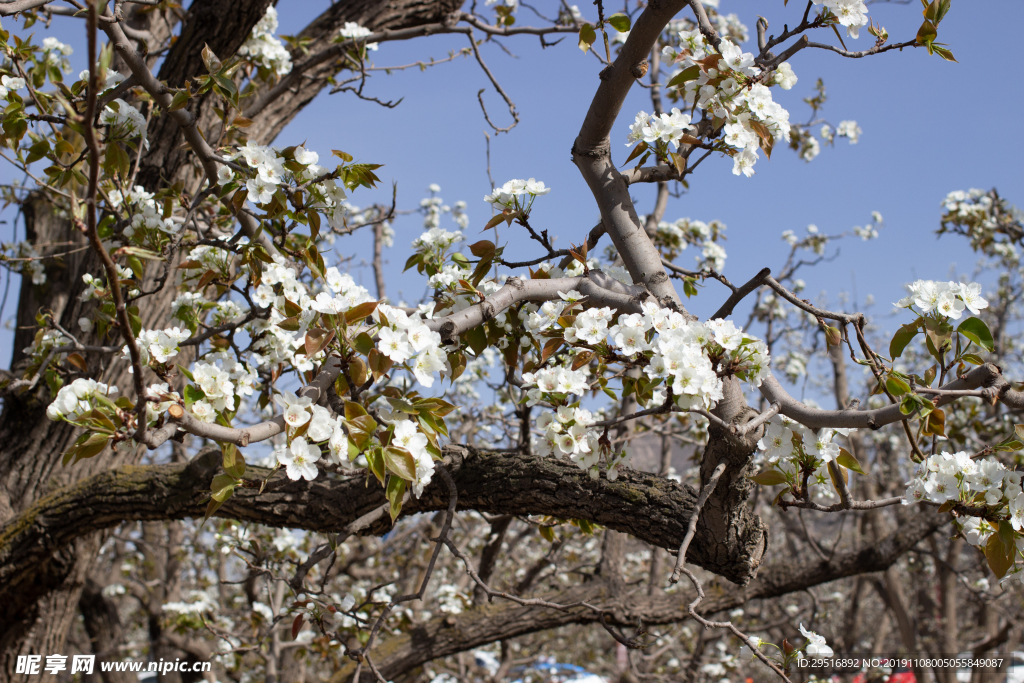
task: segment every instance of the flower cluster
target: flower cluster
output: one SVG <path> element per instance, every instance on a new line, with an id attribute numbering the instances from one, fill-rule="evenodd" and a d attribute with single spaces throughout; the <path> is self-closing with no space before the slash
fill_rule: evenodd
<path id="1" fill-rule="evenodd" d="M 59 331 L 51 330 L 44 331 L 40 328 L 36 333 L 33 343 L 23 348 L 23 353 L 29 356 L 37 357 L 43 354 L 48 355 L 50 350 L 59 347 L 65 346 L 71 344 L 72 340 Z"/>
<path id="2" fill-rule="evenodd" d="M 878 237 L 878 228 L 883 227 L 883 220 L 882 215 L 875 210 L 872 214 L 872 223 L 864 226 L 855 226 L 853 229 L 854 234 L 865 241 L 869 241 Z"/>
<path id="3" fill-rule="evenodd" d="M 562 324 L 561 337 L 575 348 L 563 364 L 553 364 L 522 374 L 527 406 L 544 402 L 557 410 L 554 415 L 542 416 L 539 424 L 545 435 L 535 443 L 538 452 L 568 455 L 584 469 L 592 470 L 603 457 L 611 468 L 620 467 L 624 455 L 611 456 L 609 444 L 602 444 L 598 433 L 588 428 L 593 422 L 590 412 L 569 400 L 570 395 L 583 397 L 590 389 L 588 364 L 575 362 L 580 348 L 606 349 L 628 356 L 645 365 L 646 387 L 652 388 L 649 406 L 663 405 L 671 391 L 675 404 L 684 410 L 712 409 L 724 394 L 719 369 L 758 385 L 767 374 L 770 360 L 765 344 L 746 335 L 730 321 L 714 320 L 704 324 L 689 321 L 681 314 L 649 302 L 642 305 L 642 312 L 616 315 L 612 308 L 586 308 L 572 316 L 572 310 L 583 298 L 577 291 L 560 293 L 563 302 L 549 302 L 521 317 L 527 347 L 531 344 L 530 337 L 557 335 L 556 324 Z"/>
<path id="4" fill-rule="evenodd" d="M 567 457 L 581 469 L 587 472 L 594 479 L 599 477 L 602 461 L 605 465 L 606 476 L 612 481 L 616 480 L 622 468 L 628 464 L 629 456 L 625 451 L 612 455 L 609 441 L 595 430 L 589 428 L 595 421 L 590 410 L 574 405 L 560 406 L 553 412 L 542 412 L 535 425 L 542 431 L 542 437 L 532 439 L 532 446 L 539 455 L 555 455 L 560 458 Z"/>
<path id="5" fill-rule="evenodd" d="M 437 194 L 442 189 L 436 184 L 431 184 L 428 188 L 432 196 L 421 199 L 420 210 L 424 217 L 423 227 L 428 231 L 440 227 L 440 216 L 449 212 L 461 231 L 468 228 L 469 220 L 466 211 L 467 205 L 465 201 L 458 201 L 452 206 L 447 206 Z"/>
<path id="6" fill-rule="evenodd" d="M 488 195 L 484 196 L 484 201 L 500 209 L 513 209 L 528 213 L 535 198 L 546 194 L 550 192 L 543 182 L 531 178 L 527 180 L 515 179 L 508 181 Z"/>
<path id="7" fill-rule="evenodd" d="M 1024 497 L 1021 486 L 1021 473 L 1008 470 L 998 461 L 991 459 L 976 461 L 967 453 L 962 451 L 955 453 L 944 452 L 930 456 L 918 464 L 913 477 L 907 484 L 904 505 L 927 500 L 939 504 L 951 501 L 978 504 L 1008 511 L 1010 521 L 1016 531 L 1020 531 L 1024 522 Z"/>
<path id="8" fill-rule="evenodd" d="M 631 126 L 626 145 L 630 146 L 636 142 L 641 141 L 649 145 L 655 145 L 659 143 L 672 144 L 677 150 L 682 137 L 687 131 L 693 129 L 690 116 L 681 112 L 678 108 L 673 108 L 670 113 L 663 113 L 659 116 L 640 111 Z"/>
<path id="9" fill-rule="evenodd" d="M 447 357 L 441 347 L 441 338 L 439 334 L 429 329 L 420 318 L 410 316 L 402 310 L 385 305 L 379 305 L 378 312 L 383 316 L 381 326 L 378 332 L 378 350 L 395 363 L 407 363 L 419 383 L 425 387 L 432 387 L 434 380 L 433 374 L 448 369 Z"/>
<path id="10" fill-rule="evenodd" d="M 181 396 L 176 392 L 171 390 L 167 382 L 151 384 L 146 390 L 146 396 L 148 400 L 146 404 L 147 418 L 147 423 L 151 425 L 158 421 L 172 404 L 176 404 L 181 402 Z"/>
<path id="11" fill-rule="evenodd" d="M 824 498 L 834 497 L 827 468 L 827 463 L 839 460 L 843 450 L 834 440 L 837 435 L 846 436 L 856 430 L 843 428 L 812 430 L 780 414 L 772 418 L 767 424 L 763 435 L 757 444 L 765 464 L 782 474 L 787 484 L 799 487 L 806 473 L 809 491 Z"/>
<path id="12" fill-rule="evenodd" d="M 12 91 L 16 91 L 25 88 L 26 84 L 24 79 L 20 77 L 16 77 L 8 75 L 0 76 L 0 98 L 7 99 Z"/>
<path id="13" fill-rule="evenodd" d="M 189 331 L 176 327 L 163 330 L 141 330 L 136 339 L 143 365 L 148 365 L 151 360 L 161 363 L 165 363 L 179 352 L 179 344 L 192 336 Z M 127 344 L 122 348 L 123 358 L 129 359 L 130 357 Z"/>
<path id="14" fill-rule="evenodd" d="M 435 271 L 443 268 L 448 256 L 449 249 L 455 244 L 464 240 L 462 230 L 448 231 L 439 227 L 431 227 L 412 242 L 412 249 L 420 255 L 422 263 L 433 267 Z"/>
<path id="15" fill-rule="evenodd" d="M 721 271 L 727 256 L 725 250 L 716 242 L 725 237 L 721 234 L 726 230 L 726 224 L 714 219 L 709 223 L 688 218 L 681 218 L 673 222 L 662 221 L 658 224 L 655 239 L 656 245 L 663 249 L 665 257 L 672 260 L 690 245 L 702 248 L 702 255 L 695 257 L 699 268 L 711 267 Z"/>
<path id="16" fill-rule="evenodd" d="M 199 388 L 201 394 L 194 395 L 197 399 L 190 407 L 190 411 L 198 418 L 206 422 L 214 422 L 218 412 L 234 412 L 236 408 L 236 398 L 253 395 L 254 388 L 259 382 L 258 374 L 246 364 L 238 361 L 225 351 L 206 355 L 204 361 L 194 363 L 191 373 L 195 386 Z"/>
<path id="17" fill-rule="evenodd" d="M 164 218 L 162 207 L 158 206 L 153 193 L 149 193 L 141 186 L 136 186 L 124 196 L 120 190 L 112 189 L 108 194 L 111 208 L 117 209 L 122 207 L 128 214 L 130 221 L 123 230 L 124 237 L 136 243 L 159 247 L 162 240 L 179 232 L 180 227 L 173 218 Z"/>
<path id="18" fill-rule="evenodd" d="M 966 191 L 959 190 L 948 193 L 941 204 L 944 211 L 944 220 L 953 220 L 964 222 L 972 220 L 987 220 L 991 222 L 991 227 L 996 227 L 995 222 L 989 214 L 993 204 L 993 199 L 989 192 L 974 187 Z"/>
<path id="19" fill-rule="evenodd" d="M 811 460 L 813 465 L 818 466 L 835 460 L 840 455 L 840 447 L 833 440 L 837 433 L 846 436 L 854 430 L 824 428 L 816 432 L 784 416 L 776 416 L 769 421 L 763 436 L 758 443 L 758 447 L 765 455 L 766 460 L 770 465 L 789 460 L 801 463 Z"/>
<path id="20" fill-rule="evenodd" d="M 563 400 L 565 395 L 572 394 L 580 396 L 589 391 L 588 372 L 584 369 L 575 370 L 565 367 L 547 367 L 534 372 L 523 373 L 523 384 L 534 387 L 527 391 L 527 405 L 535 405 L 542 401 L 551 403 Z"/>
<path id="21" fill-rule="evenodd" d="M 261 284 L 257 287 L 253 301 L 258 306 L 271 309 L 268 318 L 256 318 L 246 327 L 255 340 L 252 345 L 254 362 L 259 366 L 270 365 L 283 362 L 292 364 L 297 370 L 306 371 L 313 369 L 313 359 L 295 352 L 303 346 L 305 331 L 317 313 L 334 314 L 344 312 L 357 305 L 373 300 L 366 289 L 356 284 L 349 274 L 342 274 L 334 267 L 328 268 L 324 276 L 328 291 L 318 293 L 316 299 L 311 297 L 305 284 L 298 280 L 295 269 L 286 265 L 283 258 L 277 257 L 274 263 L 265 266 Z M 298 329 L 289 331 L 279 325 L 290 317 L 285 313 L 289 302 L 296 305 L 300 311 L 297 317 Z"/>
<path id="22" fill-rule="evenodd" d="M 341 418 L 335 418 L 327 408 L 313 404 L 311 398 L 298 396 L 292 392 L 285 391 L 274 398 L 284 410 L 284 419 L 289 431 L 289 435 L 295 435 L 287 446 L 274 452 L 278 463 L 286 468 L 286 475 L 293 480 L 303 478 L 310 481 L 316 478 L 318 471 L 316 464 L 321 457 L 320 443 L 327 442 L 328 450 L 332 461 L 339 464 L 348 457 L 349 443 L 343 427 Z"/>
<path id="23" fill-rule="evenodd" d="M 149 146 L 147 138 L 147 123 L 144 116 L 135 108 L 127 103 L 122 99 L 116 97 L 104 110 L 100 116 L 100 122 L 110 127 L 109 140 L 126 139 L 137 136 L 141 136 L 142 144 L 146 150 Z"/>
<path id="24" fill-rule="evenodd" d="M 814 632 L 806 630 L 801 623 L 799 627 L 800 632 L 808 641 L 804 648 L 804 653 L 809 657 L 832 657 L 834 653 L 832 649 L 828 646 L 824 637 Z"/>
<path id="25" fill-rule="evenodd" d="M 863 0 L 812 0 L 814 5 L 822 5 L 837 18 L 838 23 L 846 28 L 848 37 L 859 38 L 859 28 L 868 24 L 868 10 Z"/>
<path id="26" fill-rule="evenodd" d="M 55 399 L 48 407 L 46 412 L 49 419 L 56 421 L 63 419 L 70 421 L 75 421 L 92 411 L 97 405 L 97 400 L 100 396 L 104 398 L 117 393 L 117 387 L 104 384 L 88 378 L 78 378 L 68 385 L 61 387 Z"/>
<path id="27" fill-rule="evenodd" d="M 254 27 L 249 37 L 238 50 L 238 55 L 266 70 L 268 74 L 277 77 L 288 74 L 292 69 L 292 61 L 289 53 L 280 40 L 273 35 L 278 27 L 278 15 L 276 9 L 272 5 L 267 8 L 266 13 Z"/>
<path id="28" fill-rule="evenodd" d="M 93 299 L 102 299 L 110 295 L 106 283 L 101 279 L 94 276 L 88 273 L 82 274 L 82 280 L 86 285 L 86 287 L 79 296 L 80 301 L 84 302 Z M 134 278 L 134 273 L 128 268 L 119 264 L 115 264 L 116 269 L 119 277 L 122 281 Z M 140 293 L 136 288 L 129 289 L 129 296 L 136 296 Z M 88 330 L 83 325 L 82 329 L 86 331 L 91 331 L 91 325 Z"/>
<path id="29" fill-rule="evenodd" d="M 915 305 L 922 315 L 932 314 L 937 317 L 951 318 L 955 320 L 961 318 L 965 309 L 976 315 L 990 304 L 981 295 L 981 284 L 975 283 L 940 282 L 926 280 L 918 280 L 908 286 L 909 294 L 894 305 L 898 307 L 914 309 Z"/>
<path id="30" fill-rule="evenodd" d="M 339 30 L 339 36 L 344 39 L 358 41 L 372 34 L 372 32 L 368 29 L 355 22 L 346 22 L 343 27 Z M 366 49 L 376 51 L 378 48 L 378 43 L 365 43 Z"/>
<path id="31" fill-rule="evenodd" d="M 73 48 L 54 37 L 45 37 L 42 42 L 42 48 L 44 55 L 44 63 L 58 68 L 65 73 L 70 73 L 71 69 L 70 61 L 66 58 L 73 53 Z"/>
<path id="32" fill-rule="evenodd" d="M 392 444 L 405 449 L 412 455 L 415 465 L 415 478 L 411 481 L 414 495 L 419 498 L 424 488 L 430 483 L 434 470 L 434 460 L 427 448 L 429 441 L 427 436 L 418 430 L 416 426 L 411 420 L 403 419 L 392 422 L 394 430 Z"/>
<path id="33" fill-rule="evenodd" d="M 277 147 L 260 145 L 249 139 L 245 146 L 226 156 L 232 160 L 241 158 L 256 173 L 245 181 L 249 200 L 257 204 L 265 204 L 271 201 L 281 185 L 293 180 L 300 182 L 313 180 L 325 174 L 326 169 L 318 164 L 319 154 L 301 146 L 289 148 L 287 157 Z M 347 196 L 344 187 L 331 178 L 308 186 L 313 196 L 310 205 L 325 214 L 332 228 L 343 227 L 347 209 L 343 203 Z M 237 180 L 234 171 L 226 165 L 218 169 L 218 182 L 223 185 Z M 292 161 L 306 168 L 294 173 L 286 168 L 285 164 Z"/>
<path id="34" fill-rule="evenodd" d="M 1024 224 L 1024 213 L 1011 205 L 994 190 L 990 191 L 973 188 L 966 191 L 957 190 L 949 193 L 942 203 L 943 212 L 940 233 L 951 231 L 969 237 L 973 249 L 1016 265 L 1020 258 L 1015 244 L 1017 232 L 1014 227 Z"/>
<path id="35" fill-rule="evenodd" d="M 725 121 L 723 141 L 733 149 L 734 175 L 753 176 L 759 146 L 769 150 L 776 141 L 790 139 L 789 112 L 773 101 L 769 86 L 759 83 L 750 84 L 750 80 L 760 74 L 753 54 L 744 52 L 728 38 L 722 38 L 717 52 L 707 44 L 699 29 L 679 31 L 680 49 L 666 47 L 663 51 L 667 59 L 673 60 L 682 70 L 698 68 L 696 77 L 686 81 L 681 89 L 682 100 Z M 658 121 L 656 129 L 647 123 L 647 115 L 641 112 L 631 130 L 628 144 L 649 137 L 656 139 L 669 123 Z M 798 80 L 788 63 L 777 69 L 768 82 L 789 90 Z M 681 114 L 676 117 L 675 126 L 689 125 L 689 117 Z M 643 132 L 645 126 L 651 129 L 648 133 Z"/>

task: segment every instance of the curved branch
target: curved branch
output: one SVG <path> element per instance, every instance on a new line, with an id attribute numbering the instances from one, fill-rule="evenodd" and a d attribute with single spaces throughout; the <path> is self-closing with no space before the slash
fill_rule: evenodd
<path id="1" fill-rule="evenodd" d="M 664 182 L 672 180 L 678 180 L 682 178 L 674 165 L 662 165 L 647 167 L 635 168 L 621 174 L 623 180 L 628 186 L 637 183 L 647 183 Z"/>
<path id="2" fill-rule="evenodd" d="M 601 306 L 607 306 L 626 312 L 640 312 L 642 296 L 646 291 L 642 287 L 625 285 L 598 270 L 591 270 L 589 275 L 574 278 L 540 279 L 523 280 L 517 277 L 510 278 L 502 288 L 478 304 L 447 316 L 426 321 L 429 328 L 440 333 L 443 341 L 447 344 L 464 332 L 492 319 L 503 311 L 521 301 L 548 301 L 558 299 L 560 293 L 575 290 L 588 297 L 588 303 Z"/>
<path id="3" fill-rule="evenodd" d="M 282 415 L 278 415 L 269 420 L 247 428 L 233 428 L 213 423 L 204 422 L 194 417 L 179 405 L 175 404 L 168 408 L 169 423 L 160 429 L 147 433 L 142 440 L 151 451 L 171 439 L 178 430 L 220 442 L 231 443 L 242 447 L 265 440 L 285 431 L 286 424 Z M 341 363 L 337 357 L 331 357 L 324 362 L 320 371 L 313 381 L 299 390 L 298 396 L 313 398 L 314 403 L 321 402 L 326 396 L 328 387 L 332 385 L 340 373 Z"/>
<path id="4" fill-rule="evenodd" d="M 7 2 L 0 4 L 0 16 L 9 16 L 19 12 L 31 10 L 45 5 L 53 0 L 16 0 L 11 2 Z"/>
<path id="5" fill-rule="evenodd" d="M 810 408 L 788 394 L 773 375 L 769 374 L 762 383 L 760 391 L 768 401 L 779 404 L 781 413 L 812 429 L 818 429 L 828 427 L 877 429 L 885 425 L 901 421 L 909 417 L 901 413 L 898 403 L 874 410 L 826 410 Z M 990 362 L 972 369 L 964 375 L 940 388 L 943 392 L 982 389 L 981 396 L 991 403 L 998 401 L 1011 408 L 1024 410 L 1024 392 L 1011 389 L 1011 383 L 1002 375 L 999 367 Z M 957 394 L 940 394 L 935 401 L 935 406 L 941 406 L 952 402 L 958 398 Z"/>
<path id="6" fill-rule="evenodd" d="M 504 515 L 550 515 L 559 519 L 586 519 L 663 548 L 677 549 L 683 538 L 697 497 L 692 488 L 648 473 L 626 471 L 615 481 L 592 478 L 573 464 L 551 458 L 482 451 L 453 446 L 446 449 L 445 465 L 457 484 L 459 508 Z M 124 467 L 104 472 L 48 495 L 0 530 L 0 606 L 6 598 L 28 588 L 40 566 L 78 537 L 131 520 L 164 520 L 203 516 L 213 477 L 220 472 L 221 454 L 213 450 L 187 464 Z M 367 486 L 363 476 L 343 479 L 323 475 L 311 482 L 290 480 L 263 468 L 250 467 L 245 481 L 217 512 L 218 516 L 277 527 L 299 528 L 326 533 L 341 531 L 366 513 L 387 503 L 381 486 Z M 741 585 L 752 579 L 761 556 L 751 557 L 742 544 L 725 544 L 698 527 L 689 555 L 690 561 Z M 443 484 L 435 480 L 419 499 L 410 499 L 402 510 L 403 515 L 447 509 L 450 497 Z M 367 530 L 378 535 L 391 527 L 385 514 Z M 765 534 L 756 517 L 753 532 Z M 263 493 L 259 492 L 261 481 L 271 477 Z"/>
<path id="7" fill-rule="evenodd" d="M 629 91 L 634 82 L 647 71 L 647 57 L 663 29 L 685 4 L 679 0 L 665 0 L 647 6 L 638 18 L 614 61 L 599 74 L 601 80 L 572 149 L 573 160 L 582 174 L 598 204 L 605 227 L 634 282 L 645 285 L 663 305 L 686 311 L 662 264 L 660 253 L 644 230 L 629 195 L 628 185 L 612 161 L 609 135 Z"/>

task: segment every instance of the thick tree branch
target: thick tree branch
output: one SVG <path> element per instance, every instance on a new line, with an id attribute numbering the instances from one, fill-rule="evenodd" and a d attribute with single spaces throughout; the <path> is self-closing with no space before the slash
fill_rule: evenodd
<path id="1" fill-rule="evenodd" d="M 685 4 L 677 0 L 649 4 L 638 18 L 614 62 L 600 73 L 601 81 L 572 149 L 573 159 L 591 190 L 599 207 L 604 224 L 634 282 L 645 285 L 663 305 L 670 305 L 685 312 L 682 302 L 662 265 L 660 254 L 644 230 L 629 195 L 627 183 L 616 168 L 611 158 L 609 135 L 627 94 L 635 80 L 646 71 L 646 59 L 664 27 Z"/>
<path id="2" fill-rule="evenodd" d="M 634 536 L 652 545 L 676 550 L 683 539 L 696 498 L 693 489 L 648 473 L 625 471 L 614 483 L 603 478 L 595 480 L 571 463 L 550 458 L 481 451 L 452 446 L 446 449 L 445 463 L 458 485 L 459 508 L 504 515 L 549 515 L 561 519 L 585 519 Z M 81 536 L 131 520 L 164 520 L 203 516 L 213 478 L 220 470 L 221 455 L 214 451 L 187 464 L 123 467 L 105 472 L 46 496 L 0 530 L 0 619 L 15 595 L 30 596 L 32 577 L 56 553 Z M 246 472 L 251 487 L 239 487 L 216 515 L 276 527 L 298 528 L 327 533 L 342 531 L 358 518 L 386 503 L 380 486 L 367 486 L 362 475 L 345 480 L 322 475 L 314 482 L 288 480 L 278 471 L 260 495 L 260 482 L 272 474 L 269 470 L 250 466 Z M 735 542 L 732 547 L 713 537 L 700 525 L 688 555 L 690 561 L 741 585 L 749 582 L 760 559 L 749 555 L 747 545 Z M 434 482 L 419 499 L 411 498 L 403 508 L 403 515 L 446 509 L 450 497 L 442 483 Z M 386 514 L 367 530 L 378 535 L 391 527 Z M 763 524 L 755 516 L 749 533 L 765 535 Z M 738 528 L 733 533 L 742 537 L 746 532 Z"/>

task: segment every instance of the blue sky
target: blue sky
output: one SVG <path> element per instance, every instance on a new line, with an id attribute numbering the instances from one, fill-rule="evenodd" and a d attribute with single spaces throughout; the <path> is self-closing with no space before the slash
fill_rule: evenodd
<path id="1" fill-rule="evenodd" d="M 741 283 L 765 266 L 779 267 L 788 249 L 778 235 L 789 228 L 801 234 L 811 222 L 828 234 L 866 224 L 875 209 L 885 216 L 885 227 L 877 241 L 843 240 L 838 259 L 803 274 L 810 295 L 855 290 L 860 301 L 869 291 L 884 303 L 902 297 L 902 284 L 916 278 L 945 279 L 952 266 L 969 273 L 975 258 L 963 240 L 935 237 L 942 198 L 953 189 L 998 187 L 1011 202 L 1024 203 L 1024 186 L 1016 164 L 1024 152 L 1017 118 L 1024 107 L 1024 92 L 1013 78 L 1018 27 L 1024 24 L 1024 3 L 1013 0 L 957 0 L 939 29 L 939 40 L 949 44 L 960 63 L 949 63 L 916 49 L 852 61 L 824 51 L 804 50 L 791 61 L 800 82 L 790 91 L 772 91 L 796 122 L 810 113 L 800 99 L 810 95 L 816 78 L 824 78 L 830 98 L 822 115 L 833 123 L 854 118 L 865 132 L 856 146 L 841 140 L 809 164 L 780 149 L 771 161 L 762 158 L 752 179 L 731 175 L 731 160 L 712 157 L 691 179 L 689 192 L 670 203 L 665 218 L 720 219 L 728 225 L 726 276 Z M 471 224 L 466 236 L 475 242 L 491 211 L 481 198 L 490 190 L 485 163 L 485 122 L 475 98 L 481 87 L 492 119 L 506 126 L 508 113 L 471 57 L 428 69 L 375 74 L 366 92 L 382 99 L 405 99 L 390 110 L 345 94 L 319 96 L 276 140 L 283 146 L 304 141 L 326 159 L 332 149 L 343 149 L 362 161 L 382 163 L 380 191 L 358 190 L 350 199 L 358 205 L 389 201 L 391 181 L 398 182 L 399 209 L 414 209 L 430 183 L 440 184 L 445 202 L 468 201 Z M 558 247 L 581 239 L 598 218 L 592 197 L 570 158 L 570 148 L 596 87 L 600 64 L 579 51 L 572 36 L 544 50 L 536 38 L 522 37 L 504 41 L 512 57 L 491 43 L 480 48 L 484 58 L 517 106 L 523 122 L 509 134 L 491 135 L 491 170 L 497 184 L 514 177 L 536 177 L 554 189 L 536 203 L 531 223 L 559 236 Z M 441 57 L 468 44 L 464 36 L 437 36 L 384 44 L 371 57 L 377 66 L 388 66 Z M 396 243 L 386 256 L 396 273 L 388 278 L 389 295 L 418 299 L 424 283 L 416 274 L 397 275 L 422 224 L 416 215 L 396 220 Z M 770 33 L 799 21 L 803 3 L 777 0 L 721 0 L 721 11 L 734 12 L 752 29 L 760 12 L 771 22 Z M 870 15 L 887 28 L 893 41 L 911 38 L 922 20 L 919 5 L 871 4 Z M 279 33 L 295 33 L 329 3 L 324 0 L 281 0 Z M 646 91 L 634 87 L 613 133 L 613 153 L 620 164 L 626 160 L 626 129 L 637 109 L 651 110 Z M 81 68 L 85 49 L 79 20 L 58 18 L 49 31 L 36 26 L 36 36 L 54 35 L 75 46 L 75 70 Z M 725 299 L 725 291 L 712 282 L 690 305 L 697 314 L 709 314 Z M 337 252 L 359 263 L 370 242 L 359 235 L 337 241 Z M 503 229 L 510 257 L 537 256 L 523 234 Z M 650 210 L 652 188 L 640 187 L 634 193 L 640 214 Z M 10 321 L 16 304 L 16 277 L 2 319 Z M 0 333 L 0 355 L 9 359 L 10 333 Z M 869 47 L 871 38 L 864 31 L 850 49 Z M 372 288 L 372 274 L 365 268 L 354 274 Z M 12 225 L 0 226 L 0 240 L 9 241 Z M 519 23 L 533 23 L 528 9 L 519 10 Z M 693 254 L 684 253 L 678 262 L 692 267 Z M 6 167 L 0 174 L 4 183 L 16 176 Z M 835 43 L 830 31 L 814 38 Z M 585 17 L 595 13 L 589 3 L 582 4 Z"/>

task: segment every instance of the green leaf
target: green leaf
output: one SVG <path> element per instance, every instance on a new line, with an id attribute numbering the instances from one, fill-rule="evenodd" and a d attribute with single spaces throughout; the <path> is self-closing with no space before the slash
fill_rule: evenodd
<path id="1" fill-rule="evenodd" d="M 385 470 L 382 449 L 378 448 L 374 448 L 366 452 L 365 454 L 370 470 L 383 485 L 385 481 Z"/>
<path id="2" fill-rule="evenodd" d="M 223 468 L 227 474 L 237 479 L 241 478 L 244 475 L 246 466 L 244 458 L 235 445 L 228 443 L 222 444 Z"/>
<path id="3" fill-rule="evenodd" d="M 399 477 L 408 480 L 413 480 L 416 478 L 415 467 L 415 460 L 410 452 L 403 448 L 393 447 L 389 446 L 383 450 L 383 458 L 386 469 Z"/>
<path id="4" fill-rule="evenodd" d="M 940 409 L 935 409 L 928 413 L 922 431 L 922 435 L 936 435 L 945 436 L 945 413 Z"/>
<path id="5" fill-rule="evenodd" d="M 419 415 L 419 409 L 407 401 L 397 398 L 388 397 L 387 400 L 392 407 L 394 409 L 407 414 L 414 415 Z"/>
<path id="6" fill-rule="evenodd" d="M 369 301 L 358 305 L 345 312 L 345 320 L 346 324 L 354 324 L 370 316 L 376 309 L 378 305 L 379 301 Z"/>
<path id="7" fill-rule="evenodd" d="M 421 264 L 423 259 L 423 253 L 416 253 L 409 257 L 403 269 L 403 272 L 410 269 L 411 267 L 416 266 Z"/>
<path id="8" fill-rule="evenodd" d="M 668 82 L 667 87 L 678 87 L 691 80 L 697 79 L 700 75 L 700 67 L 697 65 L 692 65 L 675 76 Z"/>
<path id="9" fill-rule="evenodd" d="M 479 325 L 466 332 L 466 338 L 468 343 L 475 355 L 479 356 L 487 346 L 487 340 L 486 331 L 483 325 Z"/>
<path id="10" fill-rule="evenodd" d="M 212 74 L 219 72 L 223 67 L 222 63 L 208 45 L 205 44 L 201 54 L 202 59 L 209 73 Z"/>
<path id="11" fill-rule="evenodd" d="M 184 399 L 186 407 L 189 407 L 198 401 L 206 398 L 205 393 L 199 387 L 192 385 L 186 385 L 184 389 Z"/>
<path id="12" fill-rule="evenodd" d="M 839 465 L 862 475 L 866 474 L 862 468 L 858 460 L 850 453 L 846 450 L 841 448 L 840 453 L 836 460 Z"/>
<path id="13" fill-rule="evenodd" d="M 617 31 L 621 33 L 627 33 L 631 28 L 631 22 L 629 17 L 622 13 L 617 13 L 607 18 L 607 23 L 613 27 Z"/>
<path id="14" fill-rule="evenodd" d="M 226 474 L 221 474 L 213 477 L 211 488 L 211 494 L 213 499 L 222 502 L 226 501 L 231 495 L 238 482 L 236 478 Z"/>
<path id="15" fill-rule="evenodd" d="M 957 329 L 957 331 L 988 352 L 992 352 L 994 348 L 994 341 L 991 333 L 987 325 L 981 320 L 975 317 L 971 317 L 962 322 Z"/>
<path id="16" fill-rule="evenodd" d="M 79 447 L 76 457 L 76 461 L 96 456 L 103 451 L 109 441 L 109 435 L 100 433 L 91 433 L 88 437 Z"/>
<path id="17" fill-rule="evenodd" d="M 1012 452 L 1024 449 L 1024 440 L 1015 436 L 1011 436 L 993 447 L 996 452 Z"/>
<path id="18" fill-rule="evenodd" d="M 1003 541 L 998 533 L 993 533 L 989 538 L 986 544 L 985 551 L 985 556 L 990 568 L 997 578 L 1002 579 L 1014 563 L 1014 554 L 1006 552 Z"/>
<path id="19" fill-rule="evenodd" d="M 355 350 L 364 355 L 368 355 L 371 349 L 375 347 L 373 340 L 366 332 L 363 332 L 358 335 L 354 341 Z"/>
<path id="20" fill-rule="evenodd" d="M 596 40 L 596 33 L 593 26 L 588 23 L 584 23 L 580 30 L 578 47 L 586 53 L 591 47 Z"/>
<path id="21" fill-rule="evenodd" d="M 960 359 L 974 365 L 983 365 L 985 361 L 981 358 L 975 354 L 964 354 Z"/>
<path id="22" fill-rule="evenodd" d="M 911 392 L 911 388 L 909 384 L 902 379 L 895 375 L 890 375 L 886 381 L 886 386 L 890 393 L 897 397 Z"/>
<path id="23" fill-rule="evenodd" d="M 345 406 L 344 410 L 345 414 L 345 419 L 350 420 L 354 420 L 362 416 L 366 416 L 369 414 L 362 405 L 356 402 L 350 401 L 345 401 Z"/>
<path id="24" fill-rule="evenodd" d="M 1003 543 L 1004 551 L 1012 557 L 1016 554 L 1015 533 L 1011 523 L 1007 520 L 1001 520 L 998 524 L 998 535 Z"/>
<path id="25" fill-rule="evenodd" d="M 926 19 L 921 26 L 916 36 L 916 44 L 929 46 L 937 36 L 937 31 L 934 25 Z"/>
<path id="26" fill-rule="evenodd" d="M 211 487 L 211 499 L 208 504 L 204 519 L 204 523 L 208 519 L 216 512 L 218 508 L 231 497 L 238 482 L 235 478 L 227 474 L 222 474 L 214 477 Z"/>
<path id="27" fill-rule="evenodd" d="M 931 47 L 935 54 L 937 54 L 945 60 L 952 62 L 959 62 L 955 58 L 952 52 L 947 48 L 933 43 Z"/>
<path id="28" fill-rule="evenodd" d="M 188 104 L 191 94 L 187 88 L 185 89 L 179 90 L 174 94 L 171 105 L 168 107 L 168 111 L 175 111 L 183 108 Z"/>
<path id="29" fill-rule="evenodd" d="M 769 468 L 755 475 L 748 478 L 758 484 L 765 486 L 772 486 L 787 483 L 786 476 L 781 472 L 773 468 Z"/>
<path id="30" fill-rule="evenodd" d="M 326 347 L 333 339 L 335 335 L 334 330 L 326 330 L 319 328 L 311 328 L 307 330 L 304 341 L 304 350 L 308 358 L 310 358 L 318 353 Z"/>
<path id="31" fill-rule="evenodd" d="M 921 323 L 920 318 L 914 322 L 901 326 L 899 330 L 895 333 L 890 343 L 889 350 L 890 357 L 894 358 L 898 358 L 902 353 L 913 337 L 920 333 Z"/>
<path id="32" fill-rule="evenodd" d="M 402 508 L 403 500 L 407 486 L 407 482 L 399 477 L 393 476 L 388 481 L 386 488 L 386 496 L 390 503 L 390 515 L 393 524 L 400 514 Z"/>

